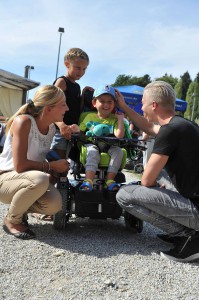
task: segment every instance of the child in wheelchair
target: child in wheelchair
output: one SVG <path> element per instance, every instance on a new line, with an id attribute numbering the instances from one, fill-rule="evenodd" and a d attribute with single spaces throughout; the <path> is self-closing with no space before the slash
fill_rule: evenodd
<path id="1" fill-rule="evenodd" d="M 104 126 L 107 130 L 102 131 L 102 134 L 105 135 L 119 138 L 123 138 L 125 134 L 124 119 L 124 115 L 116 113 L 114 114 L 112 113 L 115 108 L 117 100 L 115 90 L 112 86 L 106 85 L 95 89 L 93 97 L 92 104 L 96 111 L 88 113 L 80 124 L 79 126 L 81 132 L 92 135 L 92 131 L 90 129 L 88 133 L 88 124 L 92 125 L 104 124 Z M 119 186 L 114 179 L 118 172 L 121 166 L 123 158 L 123 150 L 119 147 L 114 145 L 110 146 L 102 142 L 98 143 L 98 145 L 93 144 L 92 141 L 88 141 L 83 145 L 86 149 L 85 179 L 80 187 L 81 191 L 93 191 L 93 183 L 95 176 L 100 160 L 100 153 L 102 152 L 109 153 L 110 159 L 106 176 L 105 187 L 110 191 L 117 191 L 119 188 Z"/>
<path id="2" fill-rule="evenodd" d="M 126 182 L 125 174 L 119 171 L 124 168 L 126 163 L 127 153 L 130 149 L 135 150 L 139 149 L 139 145 L 126 135 L 128 127 L 125 124 L 123 114 L 114 114 L 117 99 L 115 89 L 110 86 L 104 86 L 95 90 L 87 104 L 88 108 L 91 108 L 91 102 L 95 110 L 85 112 L 81 114 L 77 134 L 74 133 L 71 138 L 71 145 L 74 153 L 70 157 L 74 162 L 74 166 L 71 170 L 72 179 L 62 176 L 58 180 L 57 188 L 60 192 L 62 197 L 62 210 L 53 216 L 53 225 L 55 229 L 64 229 L 67 223 L 71 217 L 97 219 L 119 219 L 122 215 L 125 221 L 125 225 L 133 232 L 141 232 L 143 228 L 143 222 L 127 213 L 123 213 L 123 211 L 116 201 L 116 194 L 120 186 Z"/>

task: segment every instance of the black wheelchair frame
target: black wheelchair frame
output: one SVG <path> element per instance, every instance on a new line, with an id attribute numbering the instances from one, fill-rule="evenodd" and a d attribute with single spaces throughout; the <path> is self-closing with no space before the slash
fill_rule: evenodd
<path id="1" fill-rule="evenodd" d="M 123 215 L 126 227 L 134 233 L 141 233 L 143 229 L 143 221 L 122 210 L 116 200 L 116 191 L 109 191 L 104 189 L 104 185 L 106 172 L 106 168 L 101 168 L 97 171 L 95 180 L 92 191 L 83 191 L 79 189 L 84 179 L 84 168 L 80 161 L 74 163 L 72 174 L 74 179 L 68 179 L 68 176 L 60 174 L 57 184 L 57 188 L 62 196 L 62 210 L 53 216 L 53 225 L 55 229 L 60 230 L 65 229 L 72 215 L 82 218 L 99 219 L 118 219 Z M 100 141 L 102 141 L 110 146 L 113 145 L 127 149 L 142 150 L 146 150 L 146 148 L 140 143 L 131 139 L 126 138 L 120 139 L 113 137 L 92 137 L 92 143 L 96 144 Z M 84 135 L 78 134 L 73 134 L 71 141 L 72 147 L 77 147 L 77 145 L 83 144 L 89 138 Z M 115 179 L 121 186 L 125 184 L 126 180 L 125 176 L 120 170 Z M 49 161 L 58 159 L 57 155 L 51 151 L 51 155 L 47 157 Z M 131 183 L 132 184 L 139 184 L 139 180 Z"/>

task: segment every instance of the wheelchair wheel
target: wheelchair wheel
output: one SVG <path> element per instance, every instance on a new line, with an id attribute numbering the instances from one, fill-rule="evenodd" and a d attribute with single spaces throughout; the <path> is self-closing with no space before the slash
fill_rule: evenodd
<path id="1" fill-rule="evenodd" d="M 53 227 L 58 230 L 65 229 L 68 221 L 69 219 L 69 206 L 68 208 L 69 200 L 69 183 L 68 178 L 65 182 L 61 182 L 61 179 L 57 184 L 57 188 L 59 191 L 61 195 L 62 199 L 62 210 L 57 213 L 53 216 Z"/>
<path id="2" fill-rule="evenodd" d="M 123 217 L 124 215 L 125 224 L 126 228 L 132 232 L 133 233 L 141 233 L 143 230 L 143 221 L 128 213 L 129 212 L 124 212 Z"/>
<path id="3" fill-rule="evenodd" d="M 122 183 L 126 182 L 126 178 L 124 174 L 125 173 L 119 172 L 118 172 L 115 178 L 115 181 L 118 183 Z"/>
<path id="4" fill-rule="evenodd" d="M 141 163 L 139 163 L 134 166 L 134 171 L 139 174 L 143 173 L 144 169 L 143 164 Z"/>

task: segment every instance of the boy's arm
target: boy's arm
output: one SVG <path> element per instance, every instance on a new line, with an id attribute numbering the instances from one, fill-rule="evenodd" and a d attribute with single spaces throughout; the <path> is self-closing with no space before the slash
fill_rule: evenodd
<path id="1" fill-rule="evenodd" d="M 85 133 L 86 131 L 86 126 L 84 120 L 79 124 L 79 126 L 80 132 Z"/>
<path id="2" fill-rule="evenodd" d="M 72 130 L 69 125 L 67 125 L 63 122 L 56 122 L 55 124 L 57 125 L 60 131 L 60 133 L 65 139 L 70 140 L 71 138 Z"/>
<path id="3" fill-rule="evenodd" d="M 59 127 L 61 135 L 66 139 L 68 140 L 71 139 L 72 129 L 67 125 L 63 122 L 56 122 L 56 125 Z M 54 85 L 60 88 L 64 91 L 66 91 L 67 87 L 65 80 L 62 78 L 58 78 L 55 83 Z"/>
<path id="4" fill-rule="evenodd" d="M 63 90 L 65 92 L 67 88 L 67 86 L 65 80 L 62 78 L 58 78 L 54 84 L 56 86 Z"/>
<path id="5" fill-rule="evenodd" d="M 125 134 L 124 119 L 124 114 L 120 114 L 116 113 L 115 115 L 117 119 L 117 127 L 118 128 L 114 129 L 114 135 L 118 138 L 123 138 Z"/>

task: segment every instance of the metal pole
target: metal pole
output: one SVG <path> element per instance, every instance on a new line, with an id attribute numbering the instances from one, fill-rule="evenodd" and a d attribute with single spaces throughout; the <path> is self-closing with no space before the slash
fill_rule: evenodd
<path id="1" fill-rule="evenodd" d="M 59 47 L 58 51 L 57 66 L 56 71 L 56 75 L 55 79 L 56 79 L 58 75 L 59 61 L 60 54 L 61 44 L 62 33 L 64 33 L 64 28 L 59 27 L 58 31 L 60 34 Z"/>
<path id="2" fill-rule="evenodd" d="M 29 71 L 30 67 L 28 64 L 26 67 L 25 65 L 25 69 L 24 76 L 25 78 L 29 78 Z"/>
<path id="3" fill-rule="evenodd" d="M 31 70 L 34 70 L 34 66 L 27 65 L 26 67 L 25 65 L 24 77 L 28 79 L 30 78 L 30 74 Z M 23 90 L 22 103 L 22 105 L 26 103 L 28 99 L 29 91 Z"/>
<path id="4" fill-rule="evenodd" d="M 30 79 L 30 76 L 31 70 L 34 70 L 34 66 L 29 66 L 29 68 L 28 79 Z"/>
<path id="5" fill-rule="evenodd" d="M 22 105 L 26 103 L 27 99 L 27 92 L 24 88 L 23 92 L 22 101 Z M 25 65 L 24 76 L 26 78 L 28 78 L 29 71 L 29 67 L 30 67 L 28 64 L 26 67 Z"/>
<path id="6" fill-rule="evenodd" d="M 59 46 L 58 54 L 57 65 L 56 73 L 56 77 L 55 80 L 57 78 L 58 72 L 59 61 L 60 51 L 61 43 L 61 39 L 62 33 L 60 33 L 60 37 Z"/>

